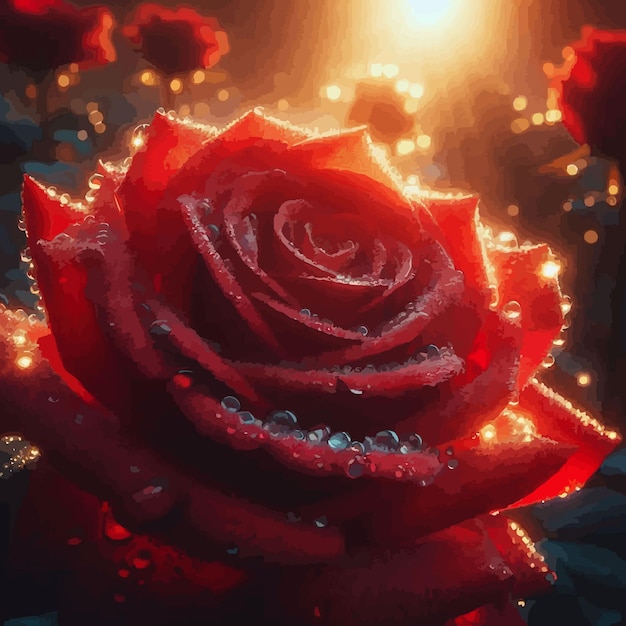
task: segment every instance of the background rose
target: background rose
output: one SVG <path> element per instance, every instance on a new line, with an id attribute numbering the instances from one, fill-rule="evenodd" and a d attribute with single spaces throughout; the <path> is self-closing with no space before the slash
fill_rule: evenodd
<path id="1" fill-rule="evenodd" d="M 39 389 L 51 390 L 45 423 L 30 407 L 26 435 L 59 452 L 64 463 L 79 468 L 83 484 L 112 500 L 122 522 L 134 529 L 166 519 L 168 541 L 214 557 L 215 544 L 198 543 L 199 533 L 244 556 L 261 554 L 268 562 L 320 564 L 351 554 L 331 567 L 290 571 L 292 605 L 284 601 L 277 606 L 300 609 L 324 600 L 328 620 L 381 620 L 399 601 L 404 611 L 392 619 L 444 617 L 471 609 L 512 590 L 520 594 L 544 580 L 524 574 L 529 560 L 512 555 L 507 531 L 491 519 L 451 528 L 415 549 L 415 539 L 495 509 L 552 496 L 582 483 L 619 438 L 531 377 L 562 325 L 561 297 L 549 248 L 497 245 L 476 219 L 476 198 L 427 200 L 427 207 L 415 206 L 400 193 L 390 172 L 374 160 L 367 136 L 361 131 L 317 137 L 251 112 L 223 132 L 157 115 L 127 172 L 106 165 L 91 181 L 89 216 L 67 197 L 56 198 L 30 179 L 25 182 L 24 202 L 29 242 L 54 339 L 11 314 L 6 323 L 12 332 L 41 333 L 40 348 L 66 383 L 82 395 L 79 423 L 58 406 L 58 383 L 30 345 Z M 412 570 L 452 551 L 460 555 L 455 577 L 431 565 L 427 578 Z M 391 593 L 377 583 L 409 568 L 408 584 L 396 579 Z M 99 417 L 89 393 L 118 417 Z M 422 438 L 395 432 L 417 432 L 438 449 L 420 453 Z M 9 370 L 5 377 L 14 395 L 22 380 Z M 467 583 L 479 568 L 485 570 L 476 589 Z M 139 476 L 128 476 L 130 466 L 150 468 Z M 426 601 L 435 587 L 441 593 L 439 602 Z M 21 359 L 17 343 L 8 354 Z"/>

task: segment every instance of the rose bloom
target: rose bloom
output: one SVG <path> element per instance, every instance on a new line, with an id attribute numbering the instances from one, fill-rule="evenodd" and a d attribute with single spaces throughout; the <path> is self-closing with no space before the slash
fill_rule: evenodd
<path id="1" fill-rule="evenodd" d="M 104 64 L 116 60 L 116 54 L 111 39 L 111 34 L 114 24 L 112 13 L 104 7 L 91 7 L 78 9 L 69 3 L 62 0 L 9 0 L 0 4 L 0 61 L 15 66 L 35 72 L 42 72 L 75 62 L 83 68 Z"/>
<path id="2" fill-rule="evenodd" d="M 626 31 L 605 31 L 586 26 L 582 31 L 581 40 L 571 45 L 574 54 L 565 64 L 563 71 L 555 77 L 555 87 L 560 91 L 560 106 L 563 113 L 563 123 L 576 141 L 582 144 L 587 143 L 602 155 L 622 160 L 624 156 L 623 142 L 626 117 L 622 104 L 626 96 L 626 81 L 622 70 L 626 64 Z"/>
<path id="3" fill-rule="evenodd" d="M 17 311 L 0 316 L 4 337 L 0 391 L 6 401 L 3 430 L 18 430 L 44 450 L 14 544 L 14 571 L 22 571 L 45 558 L 72 571 L 67 613 L 79 623 L 181 623 L 184 609 L 231 622 L 243 610 L 276 624 L 440 624 L 465 613 L 453 623 L 513 623 L 521 618 L 507 600 L 549 588 L 548 570 L 523 528 L 498 511 L 571 492 L 584 483 L 621 438 L 534 378 L 572 304 L 560 294 L 557 265 L 547 245 L 518 247 L 509 233 L 496 237 L 479 222 L 476 197 L 410 199 L 363 129 L 319 135 L 268 118 L 255 109 L 221 131 L 160 113 L 134 136 L 135 155 L 120 167 L 102 163 L 81 203 L 26 177 L 22 201 L 30 250 L 48 324 Z"/>
<path id="4" fill-rule="evenodd" d="M 227 36 L 214 18 L 205 17 L 190 7 L 181 7 L 169 9 L 157 4 L 146 3 L 140 5 L 123 30 L 124 34 L 136 45 L 146 60 L 164 74 L 168 76 L 186 73 L 198 68 L 209 68 L 215 65 L 229 49 Z"/>

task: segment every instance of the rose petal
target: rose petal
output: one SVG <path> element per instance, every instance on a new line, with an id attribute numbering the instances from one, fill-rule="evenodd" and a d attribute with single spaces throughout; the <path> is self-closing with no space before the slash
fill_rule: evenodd
<path id="1" fill-rule="evenodd" d="M 118 521 L 132 530 L 164 518 L 176 509 L 179 522 L 168 531 L 168 540 L 184 548 L 204 546 L 207 538 L 226 544 L 233 542 L 239 547 L 240 556 L 263 556 L 269 561 L 290 563 L 327 561 L 343 553 L 343 539 L 335 528 L 319 529 L 312 525 L 287 522 L 282 514 L 271 511 L 242 499 L 226 496 L 214 489 L 204 486 L 157 456 L 154 450 L 148 450 L 128 439 L 116 417 L 102 409 L 86 404 L 65 387 L 36 349 L 32 351 L 33 362 L 29 368 L 18 371 L 13 362 L 18 356 L 17 348 L 6 342 L 3 347 L 6 360 L 1 363 L 0 392 L 10 402 L 11 412 L 3 415 L 2 429 L 15 427 L 29 439 L 45 448 L 51 459 L 58 460 L 58 468 L 80 483 L 85 488 L 119 507 Z M 0 337 L 7 335 L 18 325 L 15 317 L 11 313 L 0 318 L 4 331 Z M 137 497 L 156 484 L 167 485 L 151 497 Z M 137 474 L 128 469 L 133 465 L 143 470 Z M 48 408 L 44 413 L 40 408 L 45 404 Z"/>
<path id="2" fill-rule="evenodd" d="M 201 224 L 200 217 L 195 207 L 191 204 L 187 204 L 183 208 L 182 212 L 194 246 L 204 261 L 205 265 L 211 276 L 239 317 L 243 319 L 257 337 L 267 344 L 275 353 L 280 354 L 284 353 L 284 348 L 276 338 L 275 333 L 259 314 L 240 284 L 227 268 L 223 260 L 217 252 L 213 243 Z"/>
<path id="3" fill-rule="evenodd" d="M 79 380 L 88 391 L 108 406 L 121 410 L 127 405 L 129 391 L 128 384 L 119 370 L 119 357 L 102 331 L 95 306 L 86 296 L 88 258 L 100 256 L 100 246 L 91 236 L 84 233 L 99 229 L 95 222 L 84 227 L 79 226 L 73 227 L 72 232 L 76 238 L 64 233 L 51 241 L 40 240 L 30 249 L 37 268 L 37 280 L 47 312 L 48 322 L 53 333 L 56 346 L 66 369 Z M 108 380 L 101 375 L 103 371 L 108 372 Z M 94 353 L 98 355 L 98 359 L 93 358 Z"/>
<path id="4" fill-rule="evenodd" d="M 414 486 L 407 483 L 382 483 L 373 485 L 368 492 L 368 502 L 376 503 L 375 510 L 368 514 L 362 525 L 372 540 L 386 545 L 390 543 L 405 545 L 417 536 L 421 536 L 482 513 L 503 508 L 537 487 L 563 467 L 576 449 L 570 444 L 539 438 L 526 443 L 507 443 L 487 445 L 474 441 L 475 447 L 464 449 L 462 443 L 453 444 L 454 458 L 458 460 L 458 467 L 440 474 L 432 485 L 423 487 Z M 329 510 L 328 515 L 337 520 L 338 512 Z"/>
<path id="5" fill-rule="evenodd" d="M 138 264 L 152 275 L 157 274 L 168 260 L 161 255 L 154 255 L 154 243 L 157 233 L 163 230 L 159 222 L 163 216 L 158 209 L 160 200 L 170 181 L 180 169 L 201 147 L 205 141 L 215 135 L 215 130 L 210 127 L 183 121 L 157 112 L 146 133 L 145 146 L 135 154 L 129 169 L 118 191 L 130 237 L 129 244 L 131 250 L 136 254 Z M 182 228 L 182 224 L 178 231 L 171 233 L 175 238 Z"/>
<path id="6" fill-rule="evenodd" d="M 521 348 L 521 358 L 518 379 L 518 387 L 524 386 L 546 356 L 554 340 L 558 335 L 564 320 L 560 305 L 562 296 L 557 279 L 550 274 L 548 278 L 543 275 L 545 263 L 554 263 L 550 249 L 545 245 L 525 247 L 518 250 L 505 250 L 498 248 L 488 251 L 498 277 L 498 309 L 505 312 L 513 301 L 521 308 L 520 324 L 524 332 Z"/>
<path id="7" fill-rule="evenodd" d="M 582 486 L 597 469 L 605 458 L 621 443 L 622 438 L 619 433 L 605 428 L 601 423 L 584 412 L 576 408 L 566 399 L 543 384 L 534 379 L 520 392 L 519 408 L 531 415 L 540 433 L 544 436 L 558 439 L 566 443 L 577 446 L 577 450 L 559 472 L 531 493 L 515 503 L 515 506 L 523 506 L 557 496 L 567 490 L 571 491 L 576 487 Z"/>
<path id="8" fill-rule="evenodd" d="M 486 296 L 488 288 L 488 280 L 485 268 L 485 255 L 481 241 L 477 231 L 479 220 L 478 204 L 480 199 L 476 196 L 468 196 L 461 198 L 450 199 L 424 198 L 422 201 L 434 218 L 434 224 L 423 219 L 425 226 L 432 234 L 436 240 L 440 241 L 453 260 L 455 268 L 462 271 L 465 276 L 466 286 Z"/>
<path id="9" fill-rule="evenodd" d="M 74 203 L 62 204 L 56 196 L 52 197 L 47 192 L 46 188 L 29 176 L 24 176 L 22 195 L 23 210 L 28 236 L 28 242 L 31 247 L 40 239 L 50 240 L 65 230 L 69 226 L 78 221 L 82 221 L 86 214 L 85 210 Z"/>
<path id="10" fill-rule="evenodd" d="M 296 611 L 288 615 L 289 623 L 313 624 L 318 623 L 354 626 L 365 624 L 437 624 L 451 615 L 464 613 L 485 603 L 499 599 L 509 590 L 513 575 L 481 528 L 472 523 L 466 523 L 430 536 L 417 546 L 400 551 L 356 554 L 339 565 L 308 572 L 291 572 L 282 579 L 275 605 L 282 607 L 301 607 L 302 614 Z"/>

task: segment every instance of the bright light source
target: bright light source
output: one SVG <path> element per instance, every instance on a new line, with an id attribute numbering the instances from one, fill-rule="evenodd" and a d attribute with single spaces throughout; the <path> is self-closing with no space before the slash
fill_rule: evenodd
<path id="1" fill-rule="evenodd" d="M 420 84 L 415 83 L 417 84 L 412 84 L 409 89 L 409 93 L 411 97 L 420 99 L 424 94 L 424 87 Z"/>
<path id="2" fill-rule="evenodd" d="M 517 96 L 513 101 L 513 106 L 514 110 L 519 112 L 525 110 L 527 106 L 528 102 L 526 97 L 524 96 Z"/>
<path id="3" fill-rule="evenodd" d="M 579 372 L 576 376 L 578 386 L 585 387 L 589 386 L 591 383 L 591 377 L 589 373 L 585 372 Z"/>
<path id="4" fill-rule="evenodd" d="M 338 101 L 341 97 L 341 88 L 336 85 L 331 85 L 326 88 L 326 96 L 329 100 L 334 101 Z"/>
<path id="5" fill-rule="evenodd" d="M 388 78 L 392 78 L 396 77 L 399 73 L 399 68 L 397 65 L 393 64 L 387 64 L 383 66 L 382 71 L 383 75 Z"/>
<path id="6" fill-rule="evenodd" d="M 593 230 L 587 230 L 584 234 L 583 238 L 585 242 L 589 244 L 594 244 L 598 242 L 599 237 L 597 232 Z"/>
<path id="7" fill-rule="evenodd" d="M 411 18 L 420 26 L 433 26 L 440 22 L 445 17 L 449 14 L 454 4 L 452 0 L 408 0 L 408 4 Z"/>
<path id="8" fill-rule="evenodd" d="M 573 176 L 577 175 L 579 171 L 579 169 L 576 164 L 568 164 L 566 168 L 566 171 L 568 175 Z"/>
<path id="9" fill-rule="evenodd" d="M 183 88 L 183 82 L 179 79 L 177 78 L 173 78 L 175 79 L 172 79 L 169 86 L 172 93 L 176 94 L 180 94 L 182 92 Z"/>
<path id="10" fill-rule="evenodd" d="M 430 147 L 431 145 L 431 137 L 427 135 L 419 135 L 417 138 L 417 146 L 422 149 L 426 149 Z"/>
<path id="11" fill-rule="evenodd" d="M 397 142 L 396 146 L 396 150 L 399 155 L 404 155 L 409 154 L 415 150 L 415 143 L 411 140 L 406 139 L 402 139 Z"/>
<path id="12" fill-rule="evenodd" d="M 561 268 L 560 264 L 554 261 L 546 261 L 541 267 L 540 271 L 542 276 L 547 279 L 554 279 L 559 275 Z"/>

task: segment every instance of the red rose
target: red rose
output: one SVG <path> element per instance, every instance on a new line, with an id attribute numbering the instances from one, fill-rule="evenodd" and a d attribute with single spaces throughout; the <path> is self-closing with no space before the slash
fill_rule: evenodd
<path id="1" fill-rule="evenodd" d="M 146 3 L 140 5 L 123 32 L 138 48 L 146 60 L 167 76 L 186 73 L 198 68 L 208 68 L 214 66 L 229 49 L 227 36 L 214 18 L 205 17 L 189 7 L 179 7 L 175 9 L 169 9 L 156 4 Z"/>
<path id="2" fill-rule="evenodd" d="M 560 92 L 560 104 L 563 114 L 563 122 L 576 141 L 582 144 L 587 143 L 606 156 L 623 159 L 624 130 L 626 126 L 626 114 L 623 108 L 623 103 L 626 96 L 626 80 L 624 76 L 623 69 L 626 64 L 626 31 L 604 31 L 589 27 L 585 27 L 582 32 L 582 39 L 571 46 L 575 54 L 565 67 L 563 72 L 555 78 L 556 86 Z"/>
<path id="3" fill-rule="evenodd" d="M 111 39 L 114 20 L 111 12 L 103 7 L 92 7 L 81 9 L 61 0 L 9 0 L 0 4 L 0 61 L 35 72 L 42 72 L 72 63 L 75 63 L 84 68 L 115 61 L 116 55 Z"/>
<path id="4" fill-rule="evenodd" d="M 158 114 L 145 133 L 145 144 L 124 170 L 105 164 L 92 180 L 86 207 L 26 179 L 23 196 L 28 240 L 50 328 L 10 312 L 2 318 L 6 337 L 0 392 L 17 408 L 6 427 L 21 429 L 76 483 L 111 503 L 117 520 L 133 532 L 146 532 L 207 560 L 233 559 L 251 577 L 250 556 L 284 567 L 260 572 L 275 600 L 264 609 L 281 623 L 403 623 L 403 619 L 445 620 L 512 593 L 522 595 L 544 587 L 546 570 L 521 528 L 487 512 L 551 497 L 582 485 L 620 438 L 532 377 L 561 328 L 565 308 L 557 280 L 558 267 L 546 245 L 517 247 L 506 235 L 496 241 L 477 219 L 477 198 L 408 200 L 387 165 L 376 160 L 364 130 L 318 136 L 251 111 L 223 131 Z M 163 602 L 168 588 L 156 587 Z"/>

